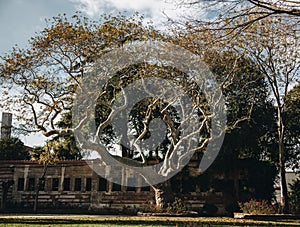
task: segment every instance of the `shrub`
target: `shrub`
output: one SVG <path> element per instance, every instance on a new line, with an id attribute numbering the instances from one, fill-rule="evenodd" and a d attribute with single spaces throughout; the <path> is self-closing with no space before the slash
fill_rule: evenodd
<path id="1" fill-rule="evenodd" d="M 251 199 L 250 201 L 243 203 L 239 203 L 240 208 L 243 213 L 258 214 L 272 214 L 276 213 L 276 210 L 268 201 L 264 200 L 259 201 L 254 199 Z"/>
<path id="2" fill-rule="evenodd" d="M 233 214 L 235 212 L 239 212 L 241 211 L 238 203 L 236 202 L 235 202 L 228 204 L 225 208 L 225 209 L 228 213 Z"/>
<path id="3" fill-rule="evenodd" d="M 151 204 L 146 205 L 143 209 L 144 212 L 149 213 L 162 213 L 163 211 L 164 210 L 160 207 L 156 205 L 151 203 Z"/>
<path id="4" fill-rule="evenodd" d="M 183 201 L 179 198 L 175 198 L 174 202 L 172 204 L 168 204 L 167 209 L 166 207 L 166 212 L 171 213 L 182 213 L 187 211 L 188 210 Z"/>
<path id="5" fill-rule="evenodd" d="M 295 179 L 291 184 L 289 184 L 291 191 L 289 194 L 289 203 L 291 212 L 299 214 L 300 212 L 300 181 L 299 177 L 296 181 Z"/>
<path id="6" fill-rule="evenodd" d="M 182 213 L 187 211 L 188 210 L 184 203 L 183 202 L 180 198 L 175 198 L 174 202 L 170 204 L 168 203 L 166 208 L 162 208 L 154 204 L 149 204 L 143 208 L 144 212 L 153 213 Z"/>

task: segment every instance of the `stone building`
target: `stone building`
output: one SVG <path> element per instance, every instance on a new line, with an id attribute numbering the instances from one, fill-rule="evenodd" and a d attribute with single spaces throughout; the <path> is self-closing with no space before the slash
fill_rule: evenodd
<path id="1" fill-rule="evenodd" d="M 97 175 L 88 165 L 93 165 L 94 160 L 89 161 L 79 160 L 67 160 L 65 161 L 60 161 L 55 165 L 48 166 L 46 177 L 44 184 L 40 184 L 39 197 L 39 205 L 46 207 L 76 207 L 95 208 L 108 207 L 121 209 L 125 206 L 140 206 L 146 202 L 154 199 L 149 187 L 128 188 L 111 182 Z M 6 201 L 10 206 L 23 207 L 28 207 L 33 205 L 35 197 L 35 188 L 43 173 L 43 166 L 34 161 L 26 161 L 16 160 L 14 161 L 0 161 L 0 181 L 2 182 L 0 189 L 3 193 L 3 183 L 13 180 L 14 184 L 8 189 Z M 140 181 L 143 179 L 138 176 L 133 176 L 132 173 L 123 173 L 128 177 L 134 177 Z M 114 172 L 109 167 L 105 167 L 109 173 L 108 177 L 114 177 Z"/>
<path id="2" fill-rule="evenodd" d="M 44 166 L 35 161 L 14 160 L 10 161 L 0 160 L 0 181 L 1 203 L 2 210 L 6 207 L 26 208 L 31 209 L 34 203 L 36 193 L 35 188 L 40 187 L 38 199 L 40 208 L 72 208 L 88 210 L 99 212 L 107 209 L 119 211 L 126 209 L 141 208 L 150 203 L 154 204 L 155 199 L 154 197 L 155 193 L 151 187 L 141 187 L 144 183 L 144 179 L 138 174 L 130 170 L 116 169 L 120 167 L 106 166 L 102 165 L 97 159 L 94 160 L 66 160 L 57 162 L 55 165 L 49 165 L 44 183 L 39 185 L 37 183 L 43 175 Z M 268 199 L 272 197 L 273 180 L 272 176 L 276 173 L 273 167 L 263 162 L 258 161 L 240 160 L 238 166 L 229 168 L 230 171 L 222 172 L 218 172 L 213 169 L 200 176 L 195 172 L 200 164 L 195 160 L 191 160 L 187 166 L 179 173 L 170 180 L 173 194 L 181 199 L 192 210 L 202 211 L 205 204 L 216 206 L 219 214 L 226 214 L 226 208 L 233 208 L 237 201 L 245 201 L 251 198 L 264 199 Z M 135 182 L 138 187 L 128 187 L 113 183 L 113 179 L 120 179 L 120 172 L 121 174 L 122 182 Z M 105 174 L 105 178 L 101 177 L 92 169 L 98 169 Z M 253 172 L 258 166 L 261 171 L 253 176 Z"/>
<path id="3" fill-rule="evenodd" d="M 109 166 L 101 167 L 105 169 L 106 176 L 105 179 L 94 172 L 89 165 L 100 165 L 96 160 L 67 160 L 56 163 L 58 164 L 48 166 L 46 177 L 44 184 L 39 185 L 39 207 L 81 208 L 89 210 L 99 210 L 106 208 L 121 210 L 127 207 L 135 208 L 142 207 L 150 203 L 154 203 L 154 192 L 151 187 L 128 187 L 119 185 L 107 180 L 115 177 L 121 172 Z M 28 208 L 33 207 L 35 196 L 35 188 L 43 173 L 43 166 L 36 161 L 28 161 L 18 160 L 8 161 L 2 160 L 0 163 L 0 190 L 2 193 L 1 200 L 2 208 L 7 207 L 11 207 Z M 207 199 L 212 203 L 220 205 L 220 212 L 222 209 L 223 197 L 221 192 L 214 192 L 212 195 L 209 191 L 202 192 L 196 188 L 195 191 L 185 194 L 179 193 L 178 195 L 192 208 L 197 209 L 203 206 Z M 126 171 L 122 171 L 122 177 L 126 180 L 135 180 L 138 185 L 142 185 L 143 178 L 134 172 Z M 4 194 L 4 184 L 13 181 Z"/>

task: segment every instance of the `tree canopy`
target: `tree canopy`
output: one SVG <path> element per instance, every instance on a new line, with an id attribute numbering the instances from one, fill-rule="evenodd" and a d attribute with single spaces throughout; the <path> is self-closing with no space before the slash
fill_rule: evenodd
<path id="1" fill-rule="evenodd" d="M 0 140 L 0 160 L 29 160 L 30 158 L 30 153 L 26 147 L 25 147 L 23 142 L 19 139 L 14 137 L 10 138 L 5 138 Z"/>
<path id="2" fill-rule="evenodd" d="M 210 154 L 209 148 L 215 152 L 222 141 L 226 128 L 227 134 L 223 150 L 235 156 L 259 159 L 261 155 L 261 140 L 273 125 L 273 108 L 268 98 L 271 90 L 275 99 L 278 112 L 279 140 L 285 136 L 281 130 L 284 123 L 281 116 L 289 86 L 297 75 L 299 67 L 298 51 L 292 47 L 298 44 L 294 24 L 290 23 L 284 24 L 274 18 L 260 19 L 241 35 L 218 29 L 214 31 L 206 27 L 197 28 L 188 25 L 183 29 L 164 32 L 157 31 L 149 24 L 145 25 L 142 17 L 135 15 L 131 17 L 119 16 L 104 16 L 98 21 L 92 21 L 77 14 L 70 19 L 65 15 L 60 15 L 48 21 L 48 26 L 38 35 L 30 40 L 30 47 L 26 49 L 15 48 L 9 53 L 1 57 L 0 76 L 4 82 L 3 104 L 17 113 L 17 118 L 24 122 L 23 126 L 25 131 L 40 131 L 49 138 L 45 148 L 38 157 L 47 167 L 51 160 L 75 158 L 79 159 L 83 155 L 91 155 L 90 151 L 95 151 L 101 161 L 109 160 L 119 167 L 123 164 L 142 169 L 137 170 L 159 195 L 163 186 L 155 183 L 154 175 L 158 174 L 161 179 L 166 179 L 182 169 L 194 152 L 208 159 L 205 170 L 216 156 L 217 152 Z M 259 16 L 249 14 L 242 18 L 242 23 Z M 15 88 L 20 92 L 13 95 L 8 94 L 11 88 Z M 81 150 L 81 155 L 75 145 L 74 134 Z M 163 207 L 166 203 L 161 198 L 156 200 Z M 216 43 L 211 41 L 220 40 L 220 35 L 227 38 Z M 154 162 L 159 164 L 156 168 L 149 165 Z M 241 138 L 231 146 L 236 137 Z M 228 113 L 226 125 L 225 108 Z M 279 164 L 284 167 L 283 158 Z M 122 184 L 120 177 L 116 183 Z M 238 21 L 229 21 L 234 24 Z"/>

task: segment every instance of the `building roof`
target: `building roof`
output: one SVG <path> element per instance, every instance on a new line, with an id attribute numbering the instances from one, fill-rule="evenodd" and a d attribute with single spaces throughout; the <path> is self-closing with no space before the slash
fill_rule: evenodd
<path id="1" fill-rule="evenodd" d="M 36 164 L 40 164 L 38 160 L 0 160 L 0 165 L 7 164 L 13 165 L 14 164 L 23 164 L 27 165 Z M 97 159 L 93 159 L 95 160 L 60 160 L 55 163 L 57 164 L 82 164 L 94 161 L 97 161 Z"/>

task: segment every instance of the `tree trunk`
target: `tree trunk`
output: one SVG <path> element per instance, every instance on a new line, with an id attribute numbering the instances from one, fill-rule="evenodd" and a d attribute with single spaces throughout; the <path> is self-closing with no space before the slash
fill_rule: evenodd
<path id="1" fill-rule="evenodd" d="M 165 209 L 168 205 L 173 203 L 175 198 L 171 188 L 171 184 L 170 181 L 168 181 L 155 185 L 150 186 L 154 189 L 155 195 L 156 206 L 160 208 Z"/>
<path id="2" fill-rule="evenodd" d="M 288 213 L 289 211 L 289 207 L 288 194 L 286 178 L 285 163 L 285 157 L 284 144 L 285 128 L 283 120 L 282 112 L 282 108 L 278 106 L 278 150 L 279 160 L 280 176 L 280 180 L 281 198 L 280 203 L 282 208 L 282 212 L 284 213 Z"/>
<path id="3" fill-rule="evenodd" d="M 35 186 L 35 198 L 34 202 L 33 211 L 35 213 L 37 212 L 38 204 L 38 199 L 39 195 L 40 185 L 45 184 L 45 179 L 47 171 L 48 164 L 44 164 L 43 173 L 42 177 L 41 178 L 41 182 L 40 179 L 37 179 L 37 182 Z"/>

